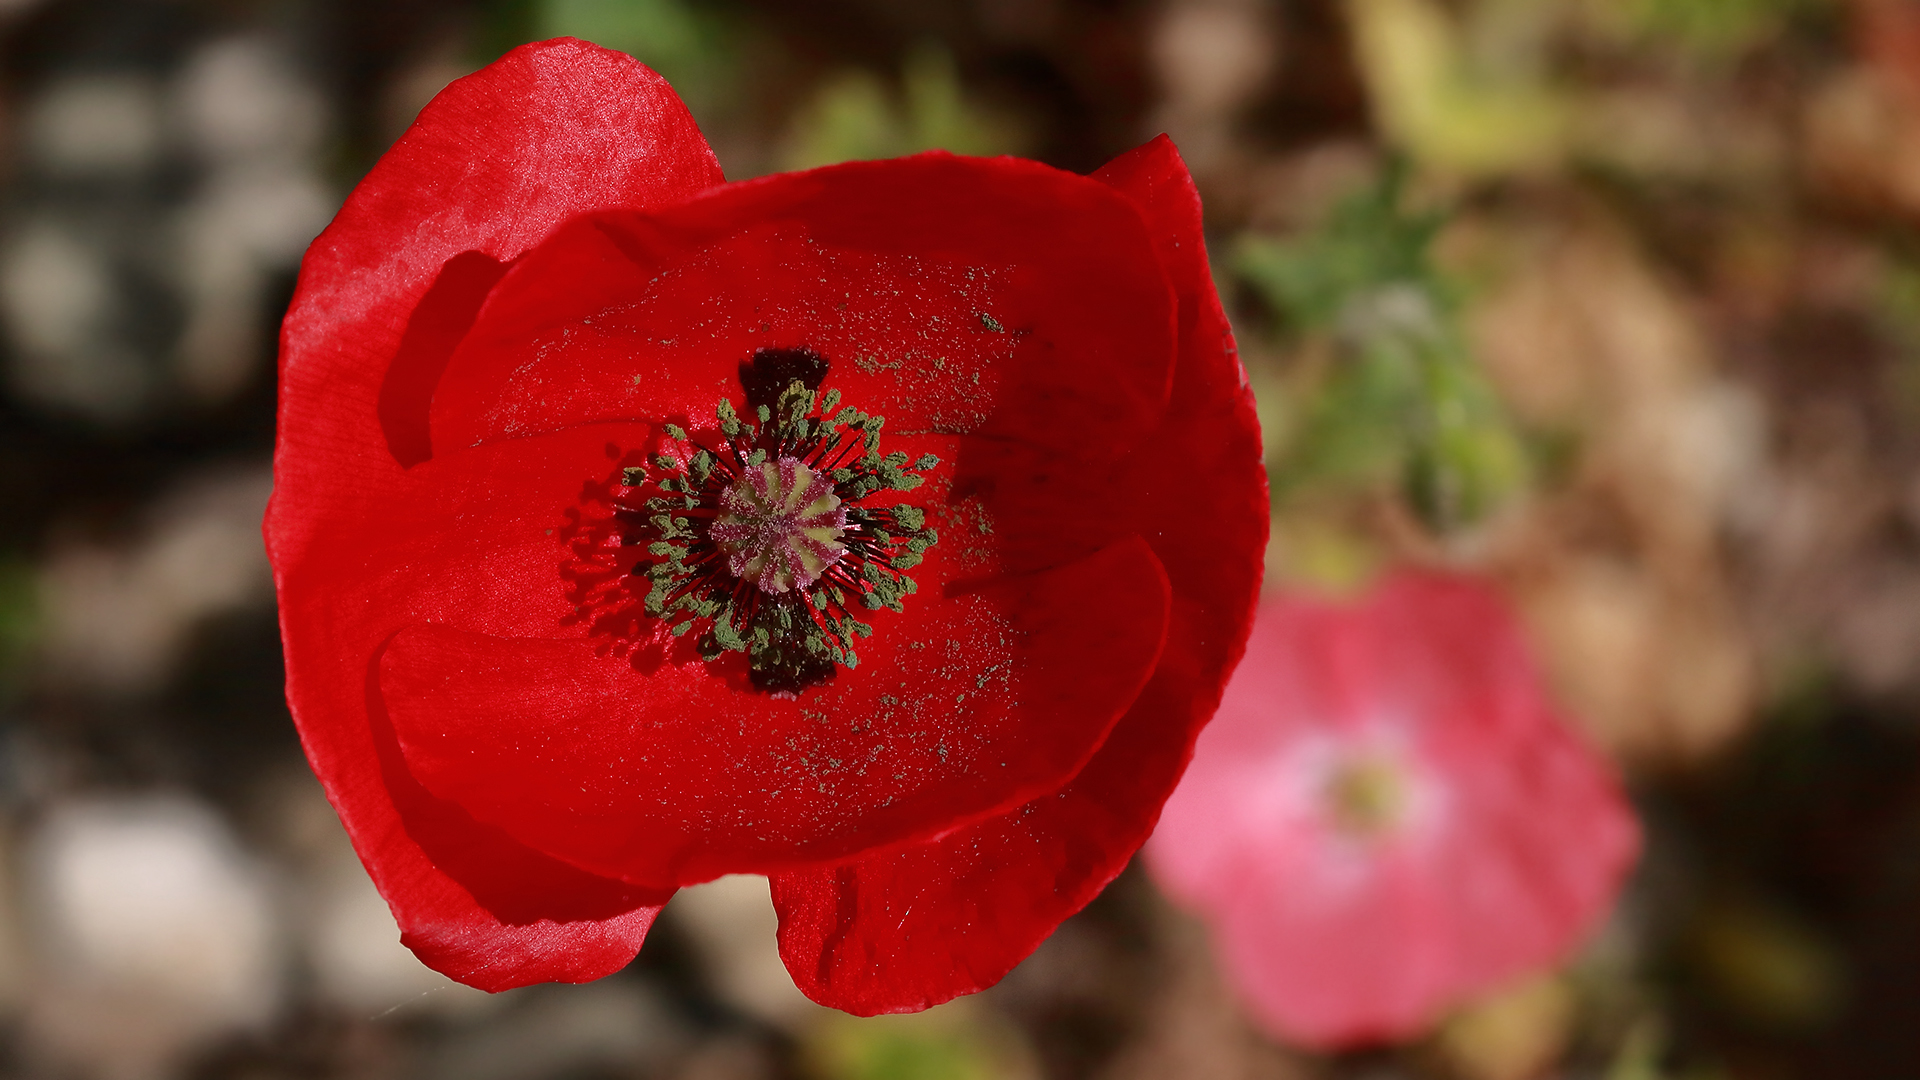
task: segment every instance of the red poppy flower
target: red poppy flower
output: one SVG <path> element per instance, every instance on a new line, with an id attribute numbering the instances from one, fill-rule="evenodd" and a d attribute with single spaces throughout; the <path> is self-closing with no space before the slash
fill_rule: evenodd
<path id="1" fill-rule="evenodd" d="M 1243 662 L 1148 847 L 1149 867 L 1172 895 L 1210 921 L 1223 967 L 1258 1019 L 1278 1037 L 1321 1047 L 1411 1036 L 1460 999 L 1561 960 L 1607 911 L 1638 849 L 1638 827 L 1607 766 L 1555 715 L 1506 605 L 1487 587 L 1468 579 L 1403 572 L 1355 604 L 1284 597 L 1262 606 Z"/>
<path id="2" fill-rule="evenodd" d="M 737 871 L 769 874 L 789 969 L 815 1000 L 862 1013 L 915 1009 L 991 984 L 1107 882 L 1145 838 L 1246 637 L 1267 515 L 1255 417 L 1207 269 L 1196 192 L 1169 142 L 1156 139 L 1086 178 L 1025 161 L 930 154 L 725 184 L 706 143 L 664 81 L 628 57 L 565 39 L 522 48 L 446 90 L 368 176 L 308 254 L 284 332 L 276 491 L 266 524 L 281 604 L 291 706 L 315 768 L 415 953 L 437 969 L 484 989 L 603 976 L 631 959 L 655 913 L 677 887 Z"/>

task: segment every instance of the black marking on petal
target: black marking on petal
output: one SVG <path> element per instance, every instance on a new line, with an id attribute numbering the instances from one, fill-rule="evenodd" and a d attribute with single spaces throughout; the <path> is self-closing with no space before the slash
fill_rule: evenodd
<path id="1" fill-rule="evenodd" d="M 746 395 L 749 413 L 763 406 L 771 408 L 792 382 L 798 381 L 809 391 L 817 391 L 828 373 L 829 363 L 824 357 L 810 349 L 801 348 L 761 348 L 739 366 L 739 378 Z"/>

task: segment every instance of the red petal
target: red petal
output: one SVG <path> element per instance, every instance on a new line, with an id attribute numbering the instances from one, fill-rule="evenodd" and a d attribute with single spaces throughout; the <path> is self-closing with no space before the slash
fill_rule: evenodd
<path id="1" fill-rule="evenodd" d="M 379 774 L 398 816 L 354 838 L 367 864 L 380 870 L 379 883 L 402 924 L 402 941 L 430 966 L 477 988 L 494 991 L 545 981 L 587 982 L 618 970 L 632 959 L 672 890 L 650 890 L 588 874 L 520 844 L 501 830 L 475 822 L 465 811 L 428 793 L 406 771 L 377 693 L 377 656 L 364 680 L 377 749 Z"/>
<path id="2" fill-rule="evenodd" d="M 1151 672 L 1165 635 L 1167 594 L 1157 559 L 1135 538 L 1066 567 L 945 597 L 919 595 L 862 650 L 862 664 L 792 701 L 735 690 L 696 663 L 640 674 L 590 641 L 505 639 L 432 626 L 412 626 L 393 638 L 381 667 L 380 686 L 407 764 L 425 787 L 531 846 L 598 873 L 665 885 L 693 883 L 729 872 L 776 870 L 840 857 L 1019 804 L 1077 773 Z"/>
<path id="3" fill-rule="evenodd" d="M 437 795 L 538 849 L 599 873 L 664 885 L 836 856 L 944 828 L 1056 786 L 1081 767 L 1152 670 L 1164 635 L 1167 603 L 1163 570 L 1137 537 L 1062 569 L 1024 577 L 993 576 L 974 550 L 984 541 L 944 505 L 946 485 L 937 477 L 918 492 L 947 540 L 915 573 L 922 587 L 901 613 L 875 612 L 876 637 L 859 645 L 863 663 L 793 702 L 742 689 L 744 671 L 700 663 L 682 638 L 678 654 L 631 650 L 604 629 L 642 621 L 575 606 L 568 580 L 606 569 L 576 560 L 601 534 L 579 523 L 602 513 L 608 475 L 662 437 L 640 425 L 609 423 L 487 445 L 423 462 L 363 517 L 330 522 L 311 557 L 282 579 L 306 635 L 332 635 L 339 664 L 386 642 L 387 706 L 412 774 Z M 896 442 L 964 460 L 967 447 L 924 438 Z M 634 560 L 611 535 L 611 568 L 623 577 Z M 852 730 L 823 726 L 822 716 L 843 720 Z"/>
<path id="4" fill-rule="evenodd" d="M 992 985 L 1116 875 L 1149 834 L 1245 644 L 1261 573 L 1268 515 L 1257 422 L 1206 261 L 1197 193 L 1170 142 L 1163 136 L 1113 161 L 1095 176 L 1128 196 L 1149 225 L 1178 300 L 1180 348 L 1167 418 L 1117 474 L 1134 492 L 1120 526 L 1136 528 L 1158 552 L 1174 589 L 1166 647 L 1152 680 L 1083 772 L 1061 791 L 935 840 L 855 860 L 839 867 L 788 872 L 771 878 L 783 957 L 798 986 L 816 1001 L 863 1015 L 919 1009 Z"/>
<path id="5" fill-rule="evenodd" d="M 847 403 L 887 418 L 888 430 L 980 434 L 1079 460 L 1111 460 L 1160 424 L 1173 364 L 1173 310 L 1151 237 L 1129 202 L 1098 182 L 1026 161 L 927 155 L 892 161 L 857 163 L 719 188 L 681 206 L 655 213 L 599 215 L 573 223 L 507 273 L 454 358 L 432 406 L 435 444 L 456 447 L 599 420 L 647 417 L 708 419 L 719 395 L 738 395 L 737 365 L 759 348 L 806 346 L 830 360 L 827 385 L 845 392 Z"/>
<path id="6" fill-rule="evenodd" d="M 357 553 L 323 550 L 327 522 L 355 518 L 401 481 L 403 463 L 420 461 L 433 366 L 444 361 L 490 262 L 510 262 L 573 214 L 617 207 L 654 207 L 680 201 L 722 180 L 717 165 L 683 106 L 658 76 L 626 56 L 572 40 L 525 46 L 443 92 L 368 176 L 309 252 L 283 334 L 280 431 L 267 533 L 280 588 L 290 703 L 312 763 L 409 943 L 430 965 L 489 990 L 550 979 L 583 980 L 606 974 L 630 960 L 662 896 L 586 874 L 525 849 L 383 774 L 366 696 L 367 665 L 389 628 L 338 593 L 299 584 L 318 576 L 314 563 Z M 443 306 L 423 314 L 406 362 L 388 376 L 413 312 L 449 262 L 466 251 L 478 254 L 452 267 Z"/>

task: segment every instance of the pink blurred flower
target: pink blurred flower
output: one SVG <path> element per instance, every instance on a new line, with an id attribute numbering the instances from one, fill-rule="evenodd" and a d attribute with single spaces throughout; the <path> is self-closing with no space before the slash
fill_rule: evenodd
<path id="1" fill-rule="evenodd" d="M 1491 587 L 1466 578 L 1406 572 L 1352 604 L 1287 596 L 1264 604 L 1246 653 L 1148 847 L 1149 867 L 1170 894 L 1208 919 L 1223 966 L 1257 1020 L 1278 1037 L 1318 1048 L 1416 1035 L 1458 1001 L 1563 960 L 1607 911 L 1640 846 L 1638 827 L 1606 763 L 1578 739 L 1552 708 L 1508 607 Z"/>

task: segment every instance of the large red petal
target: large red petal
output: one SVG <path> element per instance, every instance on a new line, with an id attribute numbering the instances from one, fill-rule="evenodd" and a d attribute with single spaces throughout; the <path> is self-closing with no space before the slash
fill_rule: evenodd
<path id="1" fill-rule="evenodd" d="M 1257 422 L 1206 260 L 1197 194 L 1171 143 L 1162 136 L 1111 163 L 1095 176 L 1129 197 L 1148 224 L 1178 300 L 1179 352 L 1167 417 L 1120 469 L 1134 495 L 1121 514 L 1159 553 L 1174 590 L 1166 649 L 1150 683 L 1083 772 L 1061 791 L 935 840 L 826 867 L 772 876 L 782 955 L 798 986 L 816 1001 L 861 1014 L 916 1010 L 991 985 L 1115 876 L 1151 831 L 1246 641 L 1261 573 L 1268 514 Z"/>
<path id="2" fill-rule="evenodd" d="M 887 417 L 888 449 L 907 448 L 916 432 L 966 437 L 939 448 L 949 512 L 968 521 L 929 557 L 945 571 L 957 554 L 970 556 L 976 574 L 1037 572 L 1070 563 L 1131 536 L 1138 525 L 1112 508 L 1140 497 L 1131 466 L 1115 461 L 1151 442 L 1166 407 L 1176 304 L 1146 225 L 1132 203 L 1103 184 L 1031 163 L 933 154 L 900 161 L 858 164 L 732 186 L 658 213 L 593 215 L 571 223 L 505 273 L 447 366 L 432 403 L 432 443 L 442 454 L 604 419 L 672 420 L 710 439 L 714 404 L 739 397 L 738 364 L 759 347 L 805 346 L 831 358 L 826 386 L 852 404 Z"/>
<path id="3" fill-rule="evenodd" d="M 727 186 L 660 213 L 599 215 L 570 224 L 506 274 L 451 362 L 433 406 L 434 444 L 450 448 L 601 420 L 638 417 L 710 419 L 717 397 L 738 396 L 737 365 L 760 347 L 808 347 L 829 360 L 828 383 L 850 404 L 885 417 L 890 431 L 976 434 L 1079 461 L 1108 461 L 1139 444 L 1162 420 L 1175 355 L 1173 303 L 1149 233 L 1129 201 L 1102 183 L 1026 161 L 928 154 L 894 161 L 858 163 Z"/>
<path id="4" fill-rule="evenodd" d="M 370 870 L 396 910 L 405 940 L 429 963 L 474 985 L 496 990 L 533 981 L 598 978 L 629 961 L 668 890 L 648 889 L 587 873 L 520 843 L 417 784 L 398 750 L 376 680 L 380 646 L 411 620 L 511 612 L 512 623 L 488 623 L 496 631 L 552 627 L 572 612 L 552 583 L 562 549 L 544 529 L 560 515 L 513 498 L 511 490 L 489 489 L 490 501 L 448 479 L 449 466 L 434 460 L 409 473 L 366 520 L 336 519 L 318 530 L 307 559 L 280 568 L 282 625 L 300 627 L 300 650 L 289 649 L 290 698 L 310 753 Z M 492 479 L 524 490 L 546 482 L 577 493 L 582 460 L 606 470 L 605 442 L 620 431 L 595 430 L 575 439 L 572 451 L 503 456 L 490 470 Z M 481 528 L 461 536 L 464 566 L 449 559 L 447 534 L 430 535 L 421 523 L 512 521 L 518 528 Z"/>
<path id="5" fill-rule="evenodd" d="M 1132 538 L 1063 568 L 1023 577 L 1003 578 L 959 594 L 913 597 L 909 613 L 861 647 L 873 656 L 793 701 L 739 692 L 697 663 L 662 667 L 643 676 L 590 640 L 504 639 L 427 624 L 402 630 L 386 650 L 380 677 L 383 698 L 410 770 L 425 787 L 531 846 L 598 873 L 659 885 L 689 884 L 731 871 L 772 871 L 829 860 L 1020 804 L 1077 773 L 1151 673 L 1166 631 L 1167 591 L 1157 560 L 1145 543 Z"/>
<path id="6" fill-rule="evenodd" d="M 525 848 L 417 788 L 383 756 L 367 694 L 368 665 L 392 628 L 376 618 L 364 592 L 351 596 L 318 586 L 314 563 L 357 553 L 326 550 L 328 522 L 357 519 L 381 503 L 426 454 L 426 413 L 436 375 L 499 270 L 574 214 L 601 209 L 658 207 L 681 201 L 722 180 L 713 156 L 683 106 L 660 77 L 623 55 L 567 39 L 524 47 L 443 92 L 349 198 L 341 213 L 309 250 L 282 339 L 281 405 L 275 493 L 265 530 L 279 585 L 290 704 L 315 769 L 410 945 L 433 967 L 488 990 L 537 981 L 592 979 L 629 961 L 664 895 L 585 873 Z M 439 295 L 416 317 L 431 288 Z"/>
<path id="7" fill-rule="evenodd" d="M 737 654 L 708 665 L 658 620 L 635 615 L 637 594 L 604 609 L 568 586 L 597 574 L 626 578 L 637 556 L 603 523 L 619 465 L 654 450 L 664 436 L 648 425 L 602 423 L 439 455 L 413 469 L 366 518 L 330 522 L 314 555 L 286 577 L 290 597 L 322 598 L 353 638 L 384 644 L 374 705 L 376 743 L 403 759 L 407 779 L 505 835 L 593 872 L 666 887 L 732 872 L 778 869 L 941 830 L 1056 787 L 1080 768 L 1152 672 L 1166 630 L 1167 588 L 1157 557 L 1136 537 L 1054 571 L 1008 577 L 970 549 L 965 516 L 949 513 L 940 477 L 924 486 L 930 518 L 948 538 L 915 573 L 922 586 L 899 613 L 873 612 L 876 636 L 859 644 L 862 663 L 793 701 L 748 691 Z M 911 452 L 966 458 L 959 440 L 897 439 Z"/>

